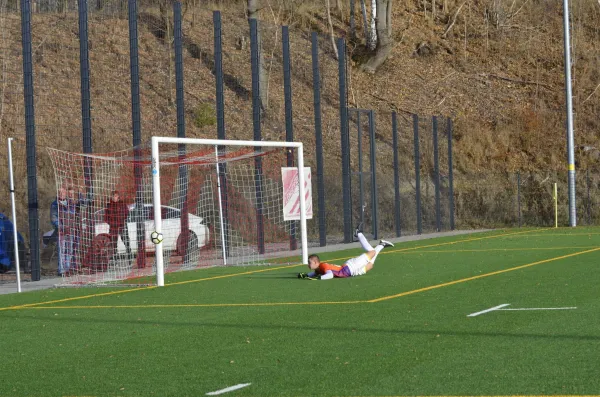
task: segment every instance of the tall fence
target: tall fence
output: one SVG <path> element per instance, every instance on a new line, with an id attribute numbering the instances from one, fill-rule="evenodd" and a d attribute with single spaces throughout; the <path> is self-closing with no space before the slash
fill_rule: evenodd
<path id="1" fill-rule="evenodd" d="M 391 112 L 363 99 L 359 108 L 353 95 L 353 71 L 345 57 L 345 41 L 340 39 L 335 43 L 342 57 L 336 61 L 333 46 L 326 30 L 310 34 L 285 26 L 286 14 L 263 14 L 259 20 L 246 20 L 242 13 L 212 11 L 197 5 L 129 0 L 97 0 L 90 2 L 70 0 L 0 1 L 0 147 L 4 148 L 7 136 L 16 138 L 13 149 L 19 230 L 25 235 L 30 253 L 26 267 L 34 279 L 56 272 L 56 254 L 53 246 L 45 247 L 44 233 L 51 231 L 50 206 L 56 195 L 53 170 L 44 148 L 49 146 L 68 151 L 104 153 L 129 148 L 157 135 L 236 139 L 293 140 L 304 142 L 306 162 L 312 167 L 314 218 L 309 224 L 310 245 L 323 245 L 351 241 L 353 227 L 362 221 L 364 230 L 375 238 L 483 227 L 547 226 L 554 223 L 551 184 L 558 182 L 559 224 L 566 224 L 566 174 L 466 174 L 453 171 L 452 120 L 448 117 Z M 600 217 L 596 198 L 600 175 L 579 171 L 577 184 L 581 224 L 595 224 Z M 7 215 L 10 209 L 7 178 L 0 178 L 0 210 Z M 6 150 L 0 150 L 0 175 L 8 175 Z"/>

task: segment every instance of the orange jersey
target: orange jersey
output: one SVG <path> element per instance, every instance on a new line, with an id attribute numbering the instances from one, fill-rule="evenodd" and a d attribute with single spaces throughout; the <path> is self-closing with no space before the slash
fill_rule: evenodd
<path id="1" fill-rule="evenodd" d="M 319 266 L 315 271 L 317 274 L 324 275 L 327 271 L 331 270 L 332 271 L 340 271 L 342 268 L 342 266 L 330 264 L 329 263 L 321 262 Z"/>

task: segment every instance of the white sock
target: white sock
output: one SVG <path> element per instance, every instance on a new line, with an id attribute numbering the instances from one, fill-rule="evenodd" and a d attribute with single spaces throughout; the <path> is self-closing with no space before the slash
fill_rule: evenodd
<path id="1" fill-rule="evenodd" d="M 372 259 L 371 257 L 370 263 L 374 264 L 375 260 L 379 253 L 384 247 L 381 245 L 377 245 L 374 249 L 376 253 L 373 257 Z"/>
<path id="2" fill-rule="evenodd" d="M 364 237 L 363 233 L 358 233 L 357 236 L 361 245 L 362 246 L 364 250 L 368 252 L 373 250 L 373 248 L 369 243 L 365 236 Z"/>
<path id="3" fill-rule="evenodd" d="M 320 279 L 322 280 L 326 280 L 331 279 L 334 277 L 333 272 L 330 270 L 323 275 L 322 275 Z"/>

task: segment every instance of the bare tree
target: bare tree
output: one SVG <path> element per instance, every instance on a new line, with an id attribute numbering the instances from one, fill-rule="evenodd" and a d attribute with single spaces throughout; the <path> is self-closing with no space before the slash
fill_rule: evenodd
<path id="1" fill-rule="evenodd" d="M 376 22 L 377 42 L 375 54 L 363 65 L 362 69 L 369 73 L 375 73 L 378 67 L 382 65 L 389 56 L 394 45 L 392 34 L 392 25 L 391 21 L 392 9 L 392 0 L 377 0 L 377 15 Z"/>
<path id="2" fill-rule="evenodd" d="M 268 80 L 266 71 L 266 67 L 262 50 L 262 42 L 260 30 L 260 26 L 258 17 L 259 7 L 258 0 L 247 0 L 247 6 L 248 20 L 253 19 L 257 20 L 258 31 L 259 63 L 259 95 L 260 97 L 262 110 L 265 111 L 265 107 L 268 101 L 267 94 L 267 84 Z"/>
<path id="3" fill-rule="evenodd" d="M 369 50 L 375 50 L 377 46 L 378 37 L 377 32 L 377 6 L 378 0 L 371 0 L 371 12 L 370 31 L 368 45 Z"/>
<path id="4" fill-rule="evenodd" d="M 328 24 L 332 46 L 335 56 L 337 60 L 339 56 L 335 40 L 332 21 L 331 18 L 330 0 L 326 0 L 326 11 Z"/>

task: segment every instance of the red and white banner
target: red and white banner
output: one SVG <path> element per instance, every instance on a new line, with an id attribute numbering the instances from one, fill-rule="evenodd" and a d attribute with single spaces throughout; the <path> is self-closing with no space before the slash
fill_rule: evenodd
<path id="1" fill-rule="evenodd" d="M 299 183 L 298 171 L 297 167 L 282 167 L 283 197 L 283 212 L 285 221 L 294 220 L 300 220 L 300 206 Z M 312 219 L 313 213 L 312 198 L 311 167 L 304 167 L 304 184 L 306 211 L 306 219 Z"/>

